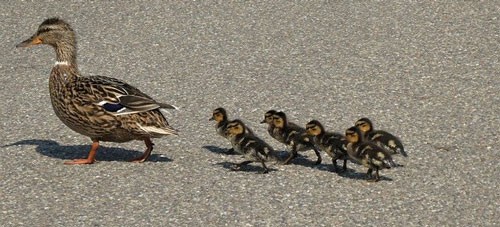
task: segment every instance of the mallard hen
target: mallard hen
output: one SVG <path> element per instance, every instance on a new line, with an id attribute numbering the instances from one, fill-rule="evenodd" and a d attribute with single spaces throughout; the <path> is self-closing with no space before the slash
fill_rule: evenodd
<path id="1" fill-rule="evenodd" d="M 57 60 L 49 77 L 49 89 L 52 106 L 56 114 L 63 123 L 76 132 L 89 137 L 93 142 L 91 150 L 87 158 L 64 162 L 67 164 L 92 164 L 95 160 L 95 155 L 99 145 L 99 141 L 124 142 L 135 140 L 143 140 L 147 148 L 142 156 L 132 159 L 133 162 L 143 162 L 147 160 L 151 153 L 153 146 L 151 139 L 169 135 L 177 135 L 177 131 L 169 125 L 163 112 L 167 109 L 176 109 L 174 106 L 158 102 L 136 88 L 126 83 L 114 78 L 102 76 L 82 76 L 77 67 L 76 57 L 77 57 L 75 33 L 68 23 L 58 18 L 51 18 L 44 21 L 33 36 L 17 45 L 16 47 L 27 47 L 40 44 L 46 44 L 52 46 L 55 50 Z"/>

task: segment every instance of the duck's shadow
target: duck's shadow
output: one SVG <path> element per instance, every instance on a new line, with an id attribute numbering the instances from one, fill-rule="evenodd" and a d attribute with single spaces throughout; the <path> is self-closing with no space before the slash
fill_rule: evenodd
<path id="1" fill-rule="evenodd" d="M 50 140 L 28 139 L 30 140 L 23 140 L 10 144 L 2 146 L 3 147 L 29 145 L 33 145 L 37 146 L 35 150 L 41 154 L 48 157 L 68 160 L 86 158 L 91 148 L 91 145 L 61 145 L 54 141 Z M 140 156 L 144 153 L 142 152 L 121 148 L 107 147 L 100 145 L 95 158 L 99 161 L 127 161 Z M 148 161 L 155 162 L 170 162 L 172 159 L 155 154 L 151 154 Z"/>
<path id="2" fill-rule="evenodd" d="M 213 165 L 223 166 L 222 167 L 224 168 L 234 172 L 249 172 L 260 173 L 265 170 L 264 169 L 259 162 L 254 162 L 247 165 L 241 166 L 242 167 L 238 170 L 234 170 L 232 167 L 235 163 L 224 161 L 225 162 L 220 162 Z M 269 173 L 274 171 L 278 171 L 276 169 L 269 167 L 269 163 L 265 163 L 268 168 Z"/>

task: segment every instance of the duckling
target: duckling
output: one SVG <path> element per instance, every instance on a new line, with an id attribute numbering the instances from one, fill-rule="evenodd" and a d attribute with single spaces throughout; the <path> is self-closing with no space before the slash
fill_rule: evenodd
<path id="1" fill-rule="evenodd" d="M 231 136 L 227 132 L 227 123 L 229 122 L 226 110 L 224 108 L 220 107 L 213 111 L 212 117 L 208 120 L 210 121 L 214 120 L 218 123 L 215 125 L 216 131 L 217 133 L 230 141 L 231 140 Z M 248 128 L 245 129 L 246 133 L 253 134 L 252 130 Z M 228 150 L 228 153 L 233 153 L 234 149 L 232 148 Z"/>
<path id="2" fill-rule="evenodd" d="M 346 130 L 346 139 L 348 143 L 347 148 L 347 152 L 349 156 L 355 163 L 360 164 L 368 168 L 367 175 L 367 181 L 379 181 L 380 177 L 379 174 L 379 170 L 384 169 L 389 169 L 392 167 L 397 167 L 398 165 L 392 159 L 391 155 L 384 149 L 380 147 L 376 144 L 370 141 L 362 141 L 362 133 L 358 128 L 354 126 Z M 374 168 L 376 172 L 375 177 L 371 176 Z"/>
<path id="3" fill-rule="evenodd" d="M 209 120 L 210 121 L 216 120 L 215 121 L 217 122 L 216 126 L 215 124 L 216 132 L 221 136 L 225 138 L 230 139 L 230 136 L 226 131 L 228 120 L 227 114 L 225 109 L 221 107 L 214 109 L 212 116 Z"/>
<path id="4" fill-rule="evenodd" d="M 278 112 L 274 110 L 270 110 L 266 112 L 264 116 L 264 121 L 263 119 L 260 123 L 262 124 L 267 123 L 268 125 L 267 131 L 273 138 L 278 139 L 276 138 L 275 138 L 273 132 L 274 128 L 273 119 L 273 115 L 277 113 Z"/>
<path id="5" fill-rule="evenodd" d="M 373 125 L 370 119 L 366 118 L 362 118 L 355 122 L 355 126 L 360 129 L 360 130 L 363 135 L 363 139 L 371 141 L 383 148 L 387 148 L 388 151 L 392 154 L 400 154 L 405 157 L 409 157 L 405 151 L 400 139 L 393 135 L 385 131 L 379 130 L 374 130 Z"/>
<path id="6" fill-rule="evenodd" d="M 76 44 L 75 33 L 69 24 L 59 18 L 50 18 L 42 22 L 35 34 L 28 39 L 20 43 L 16 47 L 29 47 L 35 45 L 44 44 L 52 46 L 55 50 L 57 60 L 49 77 L 49 90 L 52 106 L 59 119 L 67 126 L 78 133 L 89 137 L 94 142 L 87 158 L 64 162 L 67 164 L 90 164 L 95 161 L 95 157 L 100 141 L 123 142 L 134 140 L 143 140 L 147 148 L 142 156 L 130 160 L 134 162 L 143 162 L 147 160 L 153 149 L 151 138 L 157 138 L 167 135 L 178 135 L 177 131 L 170 126 L 164 113 L 165 109 L 176 109 L 176 107 L 168 104 L 158 102 L 138 89 L 124 82 L 114 78 L 102 76 L 82 76 L 77 67 L 76 54 Z"/>
<path id="7" fill-rule="evenodd" d="M 285 113 L 280 111 L 273 115 L 273 131 L 271 136 L 276 139 L 280 142 L 286 144 L 291 152 L 288 158 L 283 161 L 282 164 L 288 164 L 293 159 L 297 156 L 297 152 L 299 151 L 314 150 L 317 157 L 317 162 L 316 160 L 315 165 L 319 165 L 322 161 L 321 155 L 318 149 L 314 145 L 311 136 L 307 135 L 305 129 L 293 123 L 288 121 Z"/>
<path id="8" fill-rule="evenodd" d="M 335 173 L 338 169 L 337 164 L 338 159 L 344 159 L 342 171 L 345 171 L 347 168 L 347 161 L 346 142 L 344 136 L 338 133 L 332 132 L 327 132 L 319 121 L 313 120 L 306 124 L 306 132 L 308 135 L 313 137 L 313 143 L 322 150 L 326 152 L 328 156 L 332 158 L 333 170 Z"/>
<path id="9" fill-rule="evenodd" d="M 236 152 L 244 156 L 247 160 L 233 166 L 233 170 L 239 170 L 241 166 L 246 165 L 253 162 L 260 162 L 264 170 L 260 173 L 268 173 L 269 171 L 265 163 L 267 161 L 277 161 L 278 158 L 274 151 L 272 147 L 259 138 L 253 134 L 246 133 L 246 127 L 244 123 L 240 120 L 236 119 L 228 123 L 226 131 L 230 134 L 231 138 L 231 142 L 235 151 Z"/>
<path id="10" fill-rule="evenodd" d="M 226 111 L 224 108 L 220 107 L 214 110 L 212 116 L 209 120 L 210 121 L 216 120 L 217 124 L 215 125 L 216 131 L 219 135 L 229 140 L 231 140 L 231 136 L 227 133 L 226 128 L 227 130 L 227 123 L 229 122 Z M 231 148 L 228 151 L 228 153 L 233 153 L 235 149 Z"/>

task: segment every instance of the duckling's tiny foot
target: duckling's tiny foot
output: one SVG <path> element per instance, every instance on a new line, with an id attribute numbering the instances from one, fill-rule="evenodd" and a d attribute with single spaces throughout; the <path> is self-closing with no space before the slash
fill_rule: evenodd
<path id="1" fill-rule="evenodd" d="M 321 159 L 318 159 L 315 163 L 314 165 L 320 165 L 322 161 Z"/>
<path id="2" fill-rule="evenodd" d="M 94 160 L 92 159 L 88 160 L 90 159 L 76 159 L 72 161 L 67 161 L 63 163 L 66 165 L 75 165 L 86 164 L 90 164 L 94 163 Z"/>
<path id="3" fill-rule="evenodd" d="M 379 180 L 373 177 L 371 177 L 367 179 L 367 182 L 376 182 Z"/>
<path id="4" fill-rule="evenodd" d="M 234 171 L 239 171 L 241 168 L 241 166 L 236 164 L 232 164 L 230 167 L 231 170 Z"/>
<path id="5" fill-rule="evenodd" d="M 283 162 L 278 162 L 279 165 L 286 165 L 290 164 L 290 161 L 281 161 Z"/>

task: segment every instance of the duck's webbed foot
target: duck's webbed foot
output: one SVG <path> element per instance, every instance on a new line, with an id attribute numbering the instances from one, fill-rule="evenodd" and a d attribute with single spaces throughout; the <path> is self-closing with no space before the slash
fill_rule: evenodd
<path id="1" fill-rule="evenodd" d="M 94 141 L 92 145 L 91 149 L 89 153 L 88 158 L 84 159 L 76 159 L 72 161 L 68 161 L 64 162 L 64 164 L 69 165 L 74 165 L 87 164 L 91 164 L 97 161 L 95 158 L 95 155 L 99 145 L 99 141 Z"/>
<path id="2" fill-rule="evenodd" d="M 144 140 L 145 144 L 147 147 L 147 148 L 142 156 L 129 160 L 130 162 L 141 163 L 145 162 L 149 157 L 153 149 L 153 145 L 154 145 L 150 139 L 148 138 Z"/>

